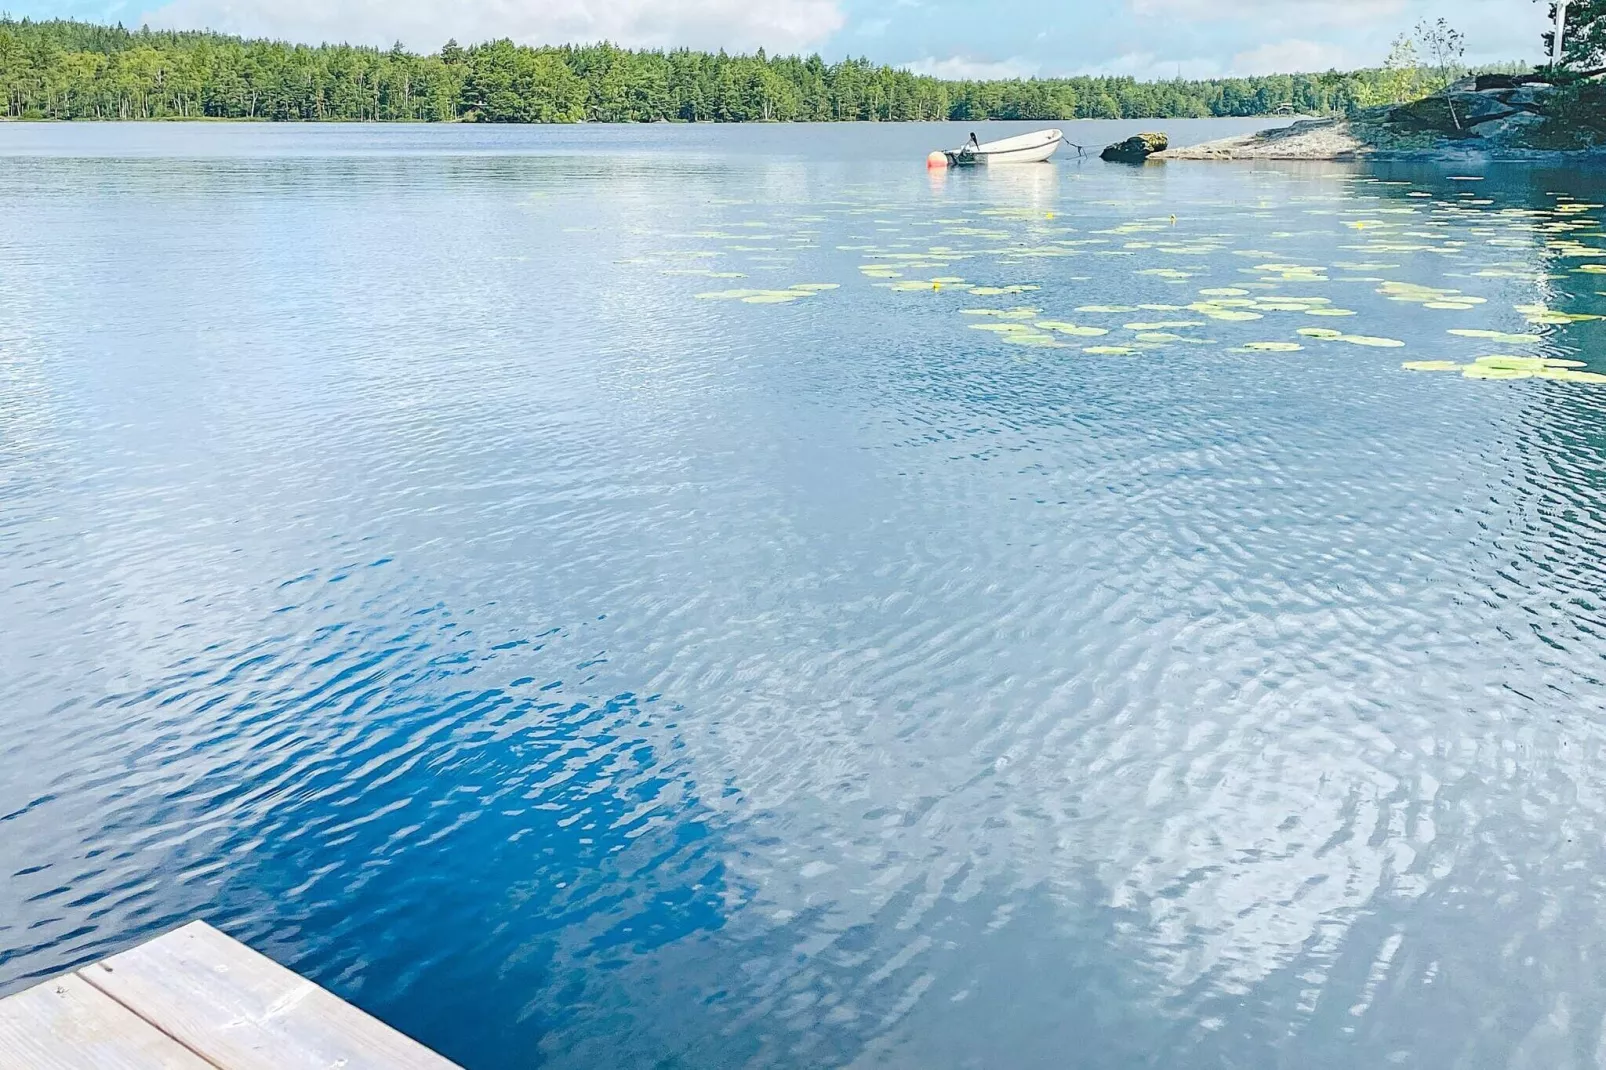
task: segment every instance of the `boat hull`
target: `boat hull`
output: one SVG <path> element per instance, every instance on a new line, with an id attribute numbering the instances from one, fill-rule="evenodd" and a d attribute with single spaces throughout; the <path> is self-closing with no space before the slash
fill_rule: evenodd
<path id="1" fill-rule="evenodd" d="M 976 153 L 980 161 L 989 165 L 1044 162 L 1053 156 L 1062 142 L 1062 132 L 1057 128 L 981 144 Z"/>

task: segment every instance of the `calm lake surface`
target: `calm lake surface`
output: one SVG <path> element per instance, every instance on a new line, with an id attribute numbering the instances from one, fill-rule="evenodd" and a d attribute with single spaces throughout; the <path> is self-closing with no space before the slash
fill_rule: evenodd
<path id="1" fill-rule="evenodd" d="M 1585 1067 L 1606 1061 L 1606 386 L 1566 375 L 1605 369 L 1606 289 L 1606 175 L 1515 167 L 1055 163 L 928 176 L 921 160 L 968 126 L 480 127 L 0 125 L 0 991 L 10 991 L 200 915 L 474 1069 L 509 1067 Z M 1096 146 L 1148 126 L 1194 142 L 1254 123 L 1072 123 L 1070 138 Z"/>

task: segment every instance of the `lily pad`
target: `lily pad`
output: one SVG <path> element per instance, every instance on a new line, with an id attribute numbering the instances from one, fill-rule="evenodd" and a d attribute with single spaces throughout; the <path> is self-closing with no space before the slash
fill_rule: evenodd
<path id="1" fill-rule="evenodd" d="M 1517 311 L 1524 314 L 1530 323 L 1541 324 L 1562 324 L 1600 320 L 1601 315 L 1561 312 L 1549 309 L 1542 305 L 1532 304 L 1515 306 Z"/>
<path id="2" fill-rule="evenodd" d="M 1051 321 L 1038 321 L 1033 325 L 1040 329 L 1054 331 L 1061 334 L 1083 337 L 1094 337 L 1106 335 L 1110 333 L 1108 329 L 1094 327 L 1082 326 L 1067 322 Z"/>
<path id="3" fill-rule="evenodd" d="M 1534 371 L 1575 369 L 1585 367 L 1584 362 L 1564 359 L 1502 354 L 1479 356 L 1474 363 L 1482 366 Z"/>
<path id="4" fill-rule="evenodd" d="M 1497 355 L 1488 355 L 1476 358 L 1474 364 L 1481 367 L 1520 371 L 1538 372 L 1546 367 L 1543 358 L 1519 356 Z"/>
<path id="5" fill-rule="evenodd" d="M 1243 344 L 1239 349 L 1256 352 L 1288 352 L 1301 351 L 1304 347 L 1298 343 L 1283 341 L 1262 341 L 1260 342 L 1250 342 Z"/>
<path id="6" fill-rule="evenodd" d="M 1127 355 L 1136 351 L 1130 347 L 1116 346 L 1090 346 L 1083 349 L 1084 353 L 1095 355 Z"/>
<path id="7" fill-rule="evenodd" d="M 1327 340 L 1336 339 L 1343 337 L 1343 332 L 1329 328 L 1306 327 L 1300 328 L 1295 332 L 1303 336 Z"/>
<path id="8" fill-rule="evenodd" d="M 1534 377 L 1536 373 L 1531 371 L 1484 366 L 1475 364 L 1463 367 L 1462 374 L 1466 378 L 1485 379 L 1522 379 Z"/>
<path id="9" fill-rule="evenodd" d="M 1542 341 L 1541 336 L 1533 334 L 1517 334 L 1488 330 L 1463 328 L 1464 329 L 1449 329 L 1447 333 L 1463 337 L 1476 338 L 1510 344 L 1534 344 Z"/>

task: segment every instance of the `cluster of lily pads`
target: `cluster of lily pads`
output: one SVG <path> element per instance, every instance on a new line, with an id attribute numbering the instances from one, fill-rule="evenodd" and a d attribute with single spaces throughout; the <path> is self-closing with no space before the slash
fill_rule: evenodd
<path id="1" fill-rule="evenodd" d="M 1407 282 L 1390 281 L 1382 284 L 1376 291 L 1393 301 L 1419 304 L 1424 308 L 1444 310 L 1468 310 L 1487 302 L 1484 298 L 1465 295 L 1460 290 L 1425 286 Z"/>
<path id="2" fill-rule="evenodd" d="M 1219 344 L 1207 334 L 1213 324 L 1259 322 L 1274 313 L 1334 320 L 1358 315 L 1325 297 L 1288 295 L 1283 289 L 1320 284 L 1365 283 L 1385 299 L 1443 312 L 1474 311 L 1488 301 L 1451 286 L 1407 282 L 1375 274 L 1400 268 L 1395 252 L 1440 257 L 1448 264 L 1472 262 L 1448 278 L 1479 276 L 1543 285 L 1548 264 L 1585 274 L 1605 274 L 1606 248 L 1581 239 L 1601 236 L 1590 204 L 1560 201 L 1553 211 L 1523 208 L 1491 209 L 1492 199 L 1412 191 L 1412 201 L 1357 204 L 1352 194 L 1319 193 L 1299 198 L 1308 216 L 1340 216 L 1340 248 L 1362 254 L 1318 264 L 1263 249 L 1234 249 L 1232 235 L 1179 232 L 1177 217 L 1156 214 L 1081 233 L 1041 208 L 990 208 L 922 219 L 917 206 L 842 202 L 787 221 L 751 219 L 683 236 L 726 241 L 721 251 L 697 250 L 656 254 L 626 262 L 662 264 L 666 274 L 728 279 L 744 278 L 744 270 L 783 271 L 799 250 L 819 248 L 820 230 L 798 226 L 837 218 L 847 226 L 847 241 L 836 249 L 861 253 L 860 276 L 891 293 L 1004 297 L 1038 292 L 1044 280 L 980 285 L 951 270 L 961 262 L 985 259 L 1002 266 L 1027 264 L 1041 258 L 1171 256 L 1170 265 L 1135 264 L 1129 271 L 1157 287 L 1179 286 L 1221 269 L 1201 259 L 1232 255 L 1248 261 L 1236 271 L 1253 279 L 1199 289 L 1192 301 L 1080 305 L 1069 319 L 1029 306 L 959 309 L 971 327 L 1009 345 L 1072 348 L 1094 355 L 1121 355 L 1170 346 Z M 1579 362 L 1551 357 L 1496 355 L 1466 363 L 1444 360 L 1406 362 L 1407 370 L 1455 370 L 1470 378 L 1543 378 L 1582 383 L 1606 382 Z M 1291 353 L 1332 343 L 1379 348 L 1403 348 L 1401 339 L 1306 325 L 1287 338 L 1266 337 L 1229 346 L 1227 352 L 1255 354 Z M 796 303 L 837 287 L 836 283 L 798 283 L 780 289 L 748 288 L 699 292 L 697 298 L 759 305 Z M 1602 318 L 1534 303 L 1514 306 L 1530 325 L 1574 324 Z M 1545 338 L 1537 333 L 1451 327 L 1449 334 L 1515 346 L 1539 345 Z M 1479 243 L 1498 248 L 1544 248 L 1542 261 L 1475 259 Z M 1270 241 L 1333 231 L 1291 229 L 1262 235 Z M 1055 281 L 1092 282 L 1098 275 L 1060 276 Z M 741 257 L 745 264 L 710 263 L 722 256 Z M 1285 202 L 1266 199 L 1262 209 Z M 1238 200 L 1220 207 L 1241 210 Z"/>
<path id="3" fill-rule="evenodd" d="M 1409 361 L 1401 365 L 1404 369 L 1413 371 L 1438 372 L 1459 371 L 1465 378 L 1486 379 L 1514 379 L 1541 378 L 1573 382 L 1600 384 L 1606 383 L 1606 375 L 1580 370 L 1585 367 L 1584 362 L 1564 359 L 1506 355 L 1490 355 L 1477 358 L 1467 365 L 1448 360 Z"/>
<path id="4" fill-rule="evenodd" d="M 1107 329 L 1079 325 L 1064 321 L 1039 318 L 1043 310 L 1033 307 L 1020 306 L 1006 309 L 970 308 L 960 310 L 962 315 L 988 318 L 987 322 L 969 324 L 971 329 L 993 333 L 1000 341 L 1015 345 L 1047 347 L 1065 347 L 1069 344 L 1058 341 L 1055 336 L 1093 337 L 1108 335 Z"/>
<path id="5" fill-rule="evenodd" d="M 785 289 L 735 289 L 698 293 L 694 297 L 705 300 L 730 300 L 750 304 L 776 304 L 789 303 L 814 296 L 818 293 L 839 288 L 839 283 L 802 283 L 793 285 Z"/>

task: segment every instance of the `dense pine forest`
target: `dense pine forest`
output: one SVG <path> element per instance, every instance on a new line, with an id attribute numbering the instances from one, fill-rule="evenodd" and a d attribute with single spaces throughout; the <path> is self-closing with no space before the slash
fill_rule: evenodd
<path id="1" fill-rule="evenodd" d="M 452 41 L 432 55 L 340 45 L 305 46 L 202 32 L 135 30 L 77 22 L 0 19 L 0 117 L 26 119 L 128 119 L 211 118 L 282 120 L 548 122 L 928 120 L 1034 119 L 1244 116 L 1291 110 L 1309 114 L 1345 112 L 1376 98 L 1379 71 L 1144 83 L 1127 78 L 1085 77 L 991 81 L 946 81 L 860 60 L 714 54 L 692 51 L 632 51 L 605 45 L 529 48 L 504 40 L 464 48 Z"/>

